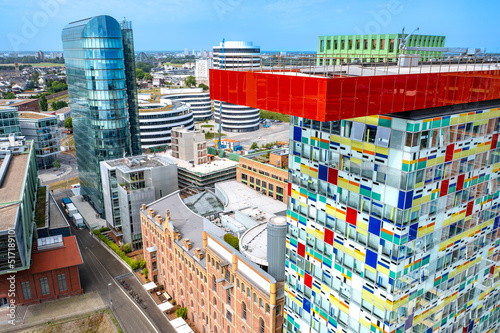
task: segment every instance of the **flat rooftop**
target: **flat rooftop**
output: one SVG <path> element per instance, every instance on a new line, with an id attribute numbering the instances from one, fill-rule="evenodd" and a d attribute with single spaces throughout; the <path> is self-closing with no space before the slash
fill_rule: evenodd
<path id="1" fill-rule="evenodd" d="M 5 230 L 13 227 L 15 222 L 15 216 L 19 205 L 18 201 L 20 200 L 23 183 L 29 157 L 29 154 L 13 154 L 2 185 L 0 188 L 0 230 Z M 1 159 L 2 164 L 6 159 Z"/>
<path id="2" fill-rule="evenodd" d="M 262 211 L 276 215 L 286 215 L 287 205 L 284 203 L 273 199 L 235 180 L 229 180 L 231 181 L 220 182 L 216 184 L 216 187 L 223 191 L 226 195 L 228 202 L 224 210 L 243 210 L 246 208 L 252 208 L 256 207 Z"/>
<path id="3" fill-rule="evenodd" d="M 202 164 L 198 165 L 193 165 L 192 163 L 172 157 L 170 151 L 164 153 L 160 153 L 159 155 L 165 156 L 177 163 L 178 167 L 185 169 L 190 172 L 199 174 L 203 175 L 213 173 L 230 168 L 235 167 L 240 163 L 231 160 L 227 158 L 217 159 L 209 163 Z"/>
<path id="4" fill-rule="evenodd" d="M 39 252 L 33 252 L 32 257 L 32 264 L 29 271 L 32 274 L 45 272 L 63 268 L 75 266 L 83 264 L 83 259 L 75 236 L 63 237 L 63 246 L 58 248 Z"/>
<path id="5" fill-rule="evenodd" d="M 50 115 L 42 113 L 33 112 L 27 111 L 20 111 L 19 114 L 19 118 L 22 119 L 35 119 L 33 120 L 42 119 L 46 119 L 55 117 L 54 115 Z"/>
<path id="6" fill-rule="evenodd" d="M 66 106 L 68 107 L 64 107 L 55 111 L 57 115 L 58 114 L 63 114 L 67 112 L 70 112 L 71 110 L 70 106 Z"/>
<path id="7" fill-rule="evenodd" d="M 173 160 L 167 157 L 162 156 L 144 155 L 136 156 L 111 160 L 104 161 L 103 163 L 108 165 L 111 167 L 115 167 L 121 170 L 126 173 L 129 172 L 148 169 L 175 164 Z"/>
<path id="8" fill-rule="evenodd" d="M 35 101 L 37 101 L 37 99 L 0 99 L 0 106 L 7 106 L 16 107 Z"/>

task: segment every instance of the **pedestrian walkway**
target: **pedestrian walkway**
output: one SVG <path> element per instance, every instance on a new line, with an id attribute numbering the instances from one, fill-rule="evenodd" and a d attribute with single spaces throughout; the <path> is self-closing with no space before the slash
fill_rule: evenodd
<path id="1" fill-rule="evenodd" d="M 101 218 L 92 207 L 88 202 L 83 199 L 83 196 L 74 196 L 70 198 L 86 222 L 92 229 L 101 228 L 106 226 L 106 220 Z"/>
<path id="2" fill-rule="evenodd" d="M 108 306 L 102 300 L 97 291 L 89 293 L 62 299 L 51 301 L 43 302 L 39 304 L 18 307 L 16 313 L 22 318 L 16 318 L 16 324 L 12 325 L 5 322 L 0 322 L 0 332 L 8 332 L 30 327 L 43 323 L 67 318 L 103 309 Z"/>

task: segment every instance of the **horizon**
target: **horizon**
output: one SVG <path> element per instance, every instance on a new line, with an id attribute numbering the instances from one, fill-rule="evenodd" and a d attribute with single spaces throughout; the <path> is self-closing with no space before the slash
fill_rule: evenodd
<path id="1" fill-rule="evenodd" d="M 1 13 L 0 30 L 4 32 L 0 37 L 0 48 L 8 52 L 31 52 L 28 50 L 62 50 L 61 31 L 70 22 L 98 15 L 109 15 L 120 21 L 125 19 L 133 23 L 135 49 L 140 52 L 158 52 L 169 49 L 173 50 L 196 49 L 210 50 L 223 39 L 251 41 L 264 50 L 278 50 L 316 51 L 318 36 L 333 35 L 400 33 L 404 26 L 409 33 L 418 26 L 422 35 L 446 35 L 446 46 L 484 48 L 489 52 L 499 52 L 500 39 L 496 34 L 496 14 L 500 9 L 500 3 L 483 2 L 487 7 L 476 3 L 462 2 L 457 6 L 456 1 L 446 0 L 439 2 L 424 0 L 420 2 L 414 1 L 391 0 L 381 3 L 365 0 L 358 0 L 348 5 L 333 3 L 327 0 L 277 0 L 269 1 L 257 0 L 249 3 L 238 0 L 216 0 L 209 2 L 198 0 L 169 0 L 158 3 L 151 1 L 142 2 L 110 0 L 105 2 L 92 0 L 82 3 L 65 0 L 48 0 L 43 2 L 28 0 L 22 4 L 8 0 L 0 0 Z M 472 22 L 473 17 L 481 18 Z M 466 25 L 460 22 L 471 22 Z M 98 13 L 93 8 L 99 8 Z"/>

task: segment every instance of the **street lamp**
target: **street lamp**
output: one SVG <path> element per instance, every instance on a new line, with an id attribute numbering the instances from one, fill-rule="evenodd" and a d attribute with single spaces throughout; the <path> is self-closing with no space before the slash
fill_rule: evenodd
<path id="1" fill-rule="evenodd" d="M 109 303 L 111 308 L 112 304 L 112 300 L 110 290 L 110 286 L 111 288 L 112 283 L 108 283 L 108 287 Z"/>

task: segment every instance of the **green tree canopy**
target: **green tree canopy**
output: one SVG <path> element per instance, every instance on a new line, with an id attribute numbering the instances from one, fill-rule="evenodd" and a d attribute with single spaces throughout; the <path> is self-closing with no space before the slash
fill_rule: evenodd
<path id="1" fill-rule="evenodd" d="M 14 94 L 11 92 L 7 92 L 4 96 L 5 99 L 14 99 L 16 98 L 15 94 Z"/>
<path id="2" fill-rule="evenodd" d="M 143 72 L 148 73 L 150 72 L 153 67 L 152 65 L 142 62 L 136 62 L 136 69 L 141 69 Z"/>
<path id="3" fill-rule="evenodd" d="M 258 144 L 255 142 L 253 142 L 250 148 L 251 149 L 257 149 L 258 148 Z"/>
<path id="4" fill-rule="evenodd" d="M 70 129 L 74 128 L 73 127 L 72 122 L 72 117 L 69 117 L 65 119 L 64 123 L 64 127 Z"/>
<path id="5" fill-rule="evenodd" d="M 47 111 L 48 109 L 48 103 L 46 98 L 45 95 L 42 95 L 39 101 L 40 110 L 43 111 Z"/>
<path id="6" fill-rule="evenodd" d="M 136 77 L 138 80 L 142 80 L 144 78 L 145 74 L 145 73 L 142 69 L 138 68 L 136 68 Z"/>
<path id="7" fill-rule="evenodd" d="M 68 106 L 67 102 L 63 101 L 56 101 L 58 102 L 53 102 L 52 101 L 51 106 L 53 110 L 54 111 L 58 110 L 64 107 Z"/>
<path id="8" fill-rule="evenodd" d="M 143 79 L 147 81 L 153 80 L 153 76 L 149 73 L 145 73 L 144 77 Z"/>
<path id="9" fill-rule="evenodd" d="M 196 87 L 196 81 L 195 77 L 190 75 L 191 76 L 186 77 L 184 81 L 185 85 L 188 87 Z"/>
<path id="10" fill-rule="evenodd" d="M 209 86 L 206 85 L 202 83 L 201 82 L 198 86 L 199 88 L 203 88 L 204 91 L 209 90 Z"/>

